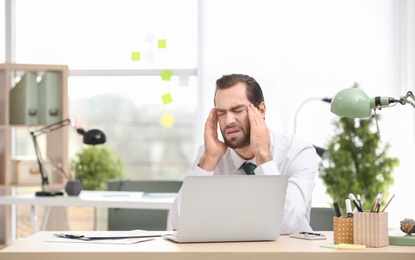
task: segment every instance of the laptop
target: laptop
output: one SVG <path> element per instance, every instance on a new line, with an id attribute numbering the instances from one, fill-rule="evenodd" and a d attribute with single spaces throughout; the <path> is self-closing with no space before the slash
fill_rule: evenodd
<path id="1" fill-rule="evenodd" d="M 172 234 L 164 236 L 173 241 L 180 243 L 205 242 L 262 241 L 277 240 L 280 235 L 287 185 L 287 175 L 234 175 L 218 176 L 186 176 L 183 182 L 181 204 L 178 230 Z"/>

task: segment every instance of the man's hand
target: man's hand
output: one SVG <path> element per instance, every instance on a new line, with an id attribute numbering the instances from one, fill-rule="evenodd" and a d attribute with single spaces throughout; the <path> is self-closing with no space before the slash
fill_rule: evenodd
<path id="1" fill-rule="evenodd" d="M 256 158 L 257 165 L 260 165 L 272 160 L 272 155 L 270 151 L 270 147 L 271 143 L 270 138 L 269 129 L 266 124 L 263 116 L 257 108 L 253 104 L 249 104 L 247 107 L 249 120 L 251 129 L 250 138 L 250 146 L 253 153 Z"/>
<path id="2" fill-rule="evenodd" d="M 217 117 L 217 113 L 215 108 L 212 108 L 206 121 L 205 126 L 204 133 L 204 137 L 205 151 L 201 158 L 199 163 L 199 167 L 207 171 L 213 171 L 216 167 L 221 157 L 225 154 L 227 150 L 227 146 L 222 142 L 218 138 L 217 126 L 218 122 Z"/>

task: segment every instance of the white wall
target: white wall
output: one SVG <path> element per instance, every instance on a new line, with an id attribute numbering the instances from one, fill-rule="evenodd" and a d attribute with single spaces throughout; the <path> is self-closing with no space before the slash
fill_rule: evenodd
<path id="1" fill-rule="evenodd" d="M 332 97 L 341 89 L 352 86 L 356 82 L 371 96 L 384 95 L 398 98 L 414 87 L 406 85 L 413 77 L 413 66 L 407 56 L 413 53 L 413 47 L 407 45 L 411 38 L 407 36 L 407 31 L 402 29 L 407 23 L 405 15 L 413 4 L 406 1 L 380 0 L 288 0 L 284 1 L 250 0 L 234 0 L 206 1 L 200 0 L 200 8 L 203 12 L 200 29 L 202 40 L 200 44 L 199 77 L 202 95 L 198 136 L 199 143 L 203 142 L 203 123 L 213 103 L 213 95 L 216 79 L 224 74 L 237 73 L 249 74 L 258 80 L 264 91 L 267 107 L 267 122 L 271 128 L 287 133 L 293 133 L 294 115 L 296 110 L 302 102 L 312 97 Z M 399 188 L 406 183 L 414 183 L 415 173 L 408 171 L 410 158 L 409 153 L 414 158 L 414 109 L 407 105 L 399 108 L 385 109 L 379 112 L 383 116 L 380 122 L 380 128 L 383 140 L 393 145 L 392 155 L 400 156 L 401 166 L 396 171 L 396 184 L 393 191 L 398 194 L 390 208 L 390 221 L 392 226 L 398 226 L 400 220 L 415 213 L 397 208 L 403 202 L 408 202 L 409 193 Z M 311 101 L 304 105 L 297 118 L 297 135 L 319 146 L 324 146 L 332 131 L 331 121 L 335 118 L 329 111 L 329 104 L 317 101 Z M 315 206 L 326 206 L 328 201 L 321 181 L 316 188 L 313 202 Z M 404 148 L 412 153 L 402 152 Z M 413 27 L 408 29 L 413 34 Z M 413 11 L 409 11 L 410 19 Z"/>

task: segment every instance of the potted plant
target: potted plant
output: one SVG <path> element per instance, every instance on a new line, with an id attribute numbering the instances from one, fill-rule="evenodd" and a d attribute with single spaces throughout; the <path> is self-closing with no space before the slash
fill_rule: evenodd
<path id="1" fill-rule="evenodd" d="M 112 153 L 107 146 L 99 145 L 94 145 L 92 146 L 85 146 L 82 150 L 75 154 L 74 158 L 71 161 L 71 170 L 75 173 L 76 177 L 81 183 L 84 190 L 107 190 L 109 180 L 114 179 L 120 179 L 124 177 L 124 164 L 120 158 Z"/>
<path id="2" fill-rule="evenodd" d="M 388 199 L 388 188 L 394 183 L 394 179 L 392 175 L 394 168 L 399 165 L 399 159 L 387 156 L 390 148 L 390 143 L 381 144 L 380 134 L 375 131 L 374 126 L 374 120 L 380 120 L 379 115 L 373 115 L 368 119 L 356 119 L 341 117 L 333 121 L 334 128 L 334 135 L 328 144 L 328 159 L 320 162 L 319 167 L 319 174 L 327 188 L 327 192 L 333 200 L 338 202 L 342 209 L 345 209 L 345 200 L 351 192 L 355 195 L 360 194 L 363 201 L 363 208 L 369 211 L 379 192 L 383 194 L 383 200 Z"/>

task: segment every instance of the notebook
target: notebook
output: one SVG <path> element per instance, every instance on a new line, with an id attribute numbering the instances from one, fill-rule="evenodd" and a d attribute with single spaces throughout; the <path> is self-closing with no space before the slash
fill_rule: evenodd
<path id="1" fill-rule="evenodd" d="M 178 243 L 205 242 L 259 241 L 270 241 L 279 239 L 287 186 L 287 176 L 281 175 L 268 175 L 264 176 L 254 175 L 236 175 L 218 176 L 188 176 L 183 180 L 182 195 L 178 230 L 172 235 L 166 235 L 165 237 Z"/>

